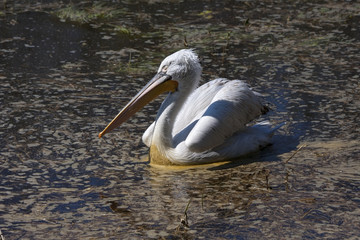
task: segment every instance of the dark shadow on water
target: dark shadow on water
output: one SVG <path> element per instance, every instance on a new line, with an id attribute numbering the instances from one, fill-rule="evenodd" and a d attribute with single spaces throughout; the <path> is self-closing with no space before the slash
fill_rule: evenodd
<path id="1" fill-rule="evenodd" d="M 282 154 L 290 152 L 296 149 L 299 144 L 299 139 L 292 136 L 277 135 L 273 137 L 273 143 L 265 147 L 259 151 L 237 159 L 235 159 L 229 162 L 219 166 L 209 168 L 209 170 L 220 170 L 238 167 L 239 166 L 246 165 L 257 162 L 277 162 L 282 160 L 278 156 Z"/>

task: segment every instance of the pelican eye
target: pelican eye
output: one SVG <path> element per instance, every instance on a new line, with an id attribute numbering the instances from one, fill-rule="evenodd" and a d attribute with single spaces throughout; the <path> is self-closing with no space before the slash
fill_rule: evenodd
<path id="1" fill-rule="evenodd" d="M 168 67 L 168 65 L 164 65 L 161 71 L 165 73 L 167 71 Z"/>

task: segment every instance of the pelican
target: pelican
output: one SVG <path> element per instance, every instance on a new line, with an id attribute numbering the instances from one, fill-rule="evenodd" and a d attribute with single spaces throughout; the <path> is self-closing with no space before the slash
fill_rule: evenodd
<path id="1" fill-rule="evenodd" d="M 142 137 L 143 142 L 150 148 L 150 164 L 171 165 L 189 165 L 210 163 L 234 159 L 256 151 L 269 144 L 272 136 L 277 127 L 271 128 L 269 121 L 254 124 L 250 123 L 262 114 L 266 113 L 268 109 L 263 102 L 259 93 L 252 91 L 247 84 L 240 80 L 228 80 L 224 78 L 216 79 L 198 87 L 202 70 L 198 56 L 192 49 L 183 49 L 170 55 L 163 60 L 156 74 L 124 108 L 118 114 L 98 136 L 101 137 L 119 126 L 148 103 L 162 93 L 167 92 L 167 96 L 161 105 L 155 120 L 144 133 Z"/>

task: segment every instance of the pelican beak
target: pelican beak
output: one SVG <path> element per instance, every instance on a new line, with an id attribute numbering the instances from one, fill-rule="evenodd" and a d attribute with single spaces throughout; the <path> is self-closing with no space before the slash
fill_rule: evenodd
<path id="1" fill-rule="evenodd" d="M 173 92 L 177 90 L 178 82 L 171 79 L 171 76 L 167 75 L 163 73 L 157 73 L 152 79 L 128 104 L 122 109 L 119 113 L 107 126 L 99 135 L 99 139 L 105 134 L 109 132 L 118 127 L 127 120 L 134 114 L 142 108 L 151 101 L 164 92 Z"/>

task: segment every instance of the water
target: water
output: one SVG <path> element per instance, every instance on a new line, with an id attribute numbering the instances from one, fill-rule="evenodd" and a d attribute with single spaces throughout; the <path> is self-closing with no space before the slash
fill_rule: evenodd
<path id="1" fill-rule="evenodd" d="M 84 1 L 80 3 L 44 1 L 5 1 L 0 8 L 0 127 L 0 173 L 0 230 L 4 239 L 93 239 L 97 238 L 108 239 L 206 239 L 210 238 L 243 239 L 355 239 L 360 237 L 359 158 L 360 68 L 359 2 L 268 1 L 251 2 L 235 1 L 173 1 L 169 3 L 161 1 L 134 1 L 95 3 Z M 154 118 L 161 99 L 151 104 L 113 133 L 100 140 L 96 136 L 137 91 L 150 79 L 165 56 L 183 47 L 195 48 L 202 59 L 204 82 L 215 77 L 242 78 L 264 95 L 273 110 L 265 118 L 275 123 L 287 121 L 287 125 L 274 136 L 274 144 L 254 155 L 231 163 L 182 168 L 162 168 L 150 166 L 146 160 L 147 149 L 141 142 L 141 134 Z M 188 228 L 180 223 L 186 209 Z"/>

